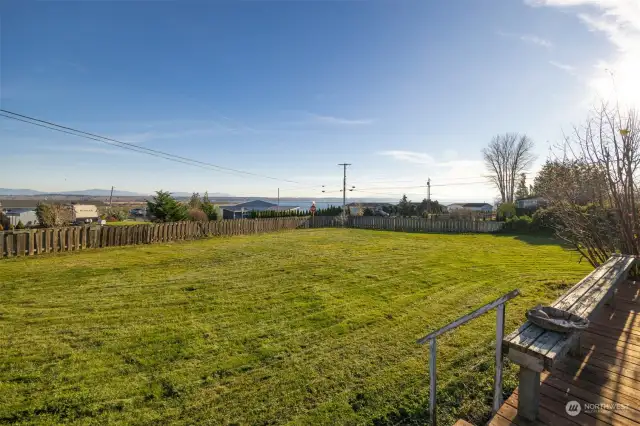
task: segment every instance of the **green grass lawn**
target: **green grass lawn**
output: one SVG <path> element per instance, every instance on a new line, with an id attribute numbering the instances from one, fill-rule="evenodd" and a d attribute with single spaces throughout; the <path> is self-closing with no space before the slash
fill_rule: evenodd
<path id="1" fill-rule="evenodd" d="M 0 261 L 0 422 L 26 423 L 217 424 L 422 424 L 426 418 L 428 395 L 428 347 L 415 344 L 416 339 L 517 287 L 524 294 L 507 305 L 507 333 L 522 322 L 526 308 L 550 300 L 590 271 L 590 267 L 549 239 L 529 237 L 526 241 L 513 236 L 416 234 L 361 230 L 313 229 L 292 232 L 98 250 Z M 461 416 L 476 422 L 487 418 L 490 408 L 493 378 L 493 351 L 491 344 L 495 334 L 495 313 L 491 313 L 438 339 L 438 387 L 439 421 L 448 425 Z M 515 386 L 515 367 L 507 366 L 506 392 Z"/>

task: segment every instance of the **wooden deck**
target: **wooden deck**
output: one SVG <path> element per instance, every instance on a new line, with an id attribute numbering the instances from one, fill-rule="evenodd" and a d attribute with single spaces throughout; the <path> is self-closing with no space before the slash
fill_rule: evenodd
<path id="1" fill-rule="evenodd" d="M 547 425 L 551 426 L 566 425 L 640 425 L 640 282 L 627 281 L 620 284 L 611 304 L 603 307 L 592 317 L 589 329 L 581 335 L 581 356 L 568 354 L 549 373 L 545 372 L 541 374 L 540 408 L 537 422 L 531 422 L 517 417 L 518 389 L 511 395 L 488 424 L 494 426 L 519 425 Z M 569 401 L 577 401 L 582 409 L 578 415 L 572 416 L 567 413 L 566 406 Z M 601 404 L 599 408 L 588 404 Z"/>

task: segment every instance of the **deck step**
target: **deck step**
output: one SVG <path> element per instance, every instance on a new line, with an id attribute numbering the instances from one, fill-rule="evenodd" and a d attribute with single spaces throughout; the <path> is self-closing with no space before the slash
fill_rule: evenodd
<path id="1" fill-rule="evenodd" d="M 453 425 L 456 426 L 475 426 L 470 423 L 464 420 L 460 419 Z"/>

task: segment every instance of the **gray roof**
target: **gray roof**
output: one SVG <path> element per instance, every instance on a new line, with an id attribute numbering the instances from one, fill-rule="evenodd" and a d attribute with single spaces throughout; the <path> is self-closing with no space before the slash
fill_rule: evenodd
<path id="1" fill-rule="evenodd" d="M 0 199 L 0 208 L 5 209 L 29 208 L 36 208 L 40 200 L 34 199 Z"/>
<path id="2" fill-rule="evenodd" d="M 5 214 L 10 215 L 18 215 L 24 213 L 30 212 L 34 212 L 36 210 L 32 208 L 12 208 L 10 209 L 6 209 L 6 210 Z"/>
<path id="3" fill-rule="evenodd" d="M 231 206 L 222 206 L 223 210 L 234 211 L 250 211 L 256 209 L 261 209 L 263 210 L 273 208 L 277 208 L 277 204 L 267 202 L 260 200 L 253 200 L 251 201 Z"/>
<path id="4" fill-rule="evenodd" d="M 461 206 L 469 208 L 477 207 L 481 207 L 488 206 L 492 207 L 492 205 L 488 203 L 466 203 Z"/>
<path id="5" fill-rule="evenodd" d="M 265 201 L 259 200 L 254 200 L 247 202 L 239 204 L 238 204 L 234 207 L 239 208 L 243 208 L 247 209 L 256 208 L 261 208 L 276 207 L 277 205 L 278 204 L 270 203 Z"/>

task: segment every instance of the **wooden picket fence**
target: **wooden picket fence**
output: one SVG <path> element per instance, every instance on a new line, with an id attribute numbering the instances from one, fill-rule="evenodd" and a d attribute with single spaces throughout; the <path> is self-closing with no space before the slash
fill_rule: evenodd
<path id="1" fill-rule="evenodd" d="M 119 226 L 104 226 L 94 225 L 7 231 L 0 232 L 0 257 L 31 256 L 42 254 L 85 250 L 91 248 L 99 248 L 143 244 L 150 244 L 174 241 L 199 239 L 211 236 L 224 236 L 245 235 L 295 229 L 308 227 L 308 218 L 297 218 L 249 219 L 202 222 L 181 222 Z"/>
<path id="2" fill-rule="evenodd" d="M 500 231 L 503 226 L 503 222 L 485 221 L 461 220 L 436 220 L 421 218 L 385 217 L 373 216 L 351 216 L 344 219 L 337 217 L 313 217 L 310 222 L 310 227 L 314 228 L 331 227 L 343 227 L 365 229 L 385 230 L 406 232 L 439 233 L 491 233 Z"/>
<path id="3" fill-rule="evenodd" d="M 337 227 L 384 230 L 407 232 L 463 233 L 487 233 L 500 231 L 503 224 L 498 222 L 461 220 L 450 220 L 442 221 L 419 218 L 352 217 L 347 218 L 333 217 L 304 217 L 228 220 L 204 222 L 182 222 L 147 224 L 124 226 L 104 226 L 94 225 L 7 231 L 0 232 L 0 257 L 31 256 L 47 253 L 78 251 L 88 249 L 197 239 L 214 236 L 246 235 L 304 228 L 316 228 Z"/>

